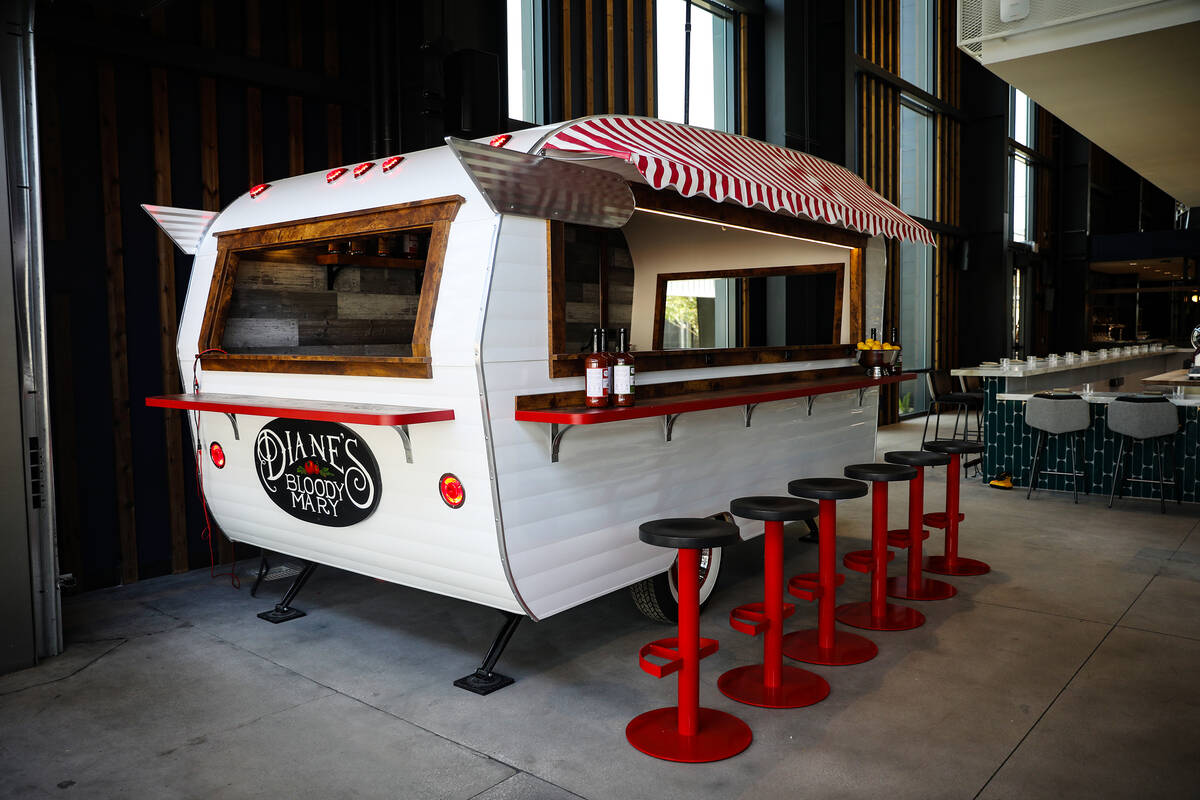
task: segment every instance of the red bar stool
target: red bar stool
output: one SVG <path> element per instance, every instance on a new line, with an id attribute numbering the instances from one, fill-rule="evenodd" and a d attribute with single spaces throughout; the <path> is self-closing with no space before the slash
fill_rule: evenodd
<path id="1" fill-rule="evenodd" d="M 658 678 L 678 672 L 678 706 L 656 709 L 639 715 L 627 725 L 626 736 L 631 745 L 647 755 L 676 762 L 697 763 L 721 760 L 742 752 L 752 741 L 752 731 L 743 721 L 728 713 L 699 706 L 699 660 L 718 651 L 718 640 L 699 638 L 699 550 L 730 545 L 740 542 L 738 527 L 732 523 L 710 518 L 675 518 L 645 522 L 639 528 L 639 538 L 647 544 L 678 549 L 678 637 L 653 641 L 640 649 L 639 658 L 641 669 Z M 648 661 L 646 656 L 667 659 L 666 664 Z"/>
<path id="2" fill-rule="evenodd" d="M 794 708 L 814 704 L 828 696 L 831 688 L 825 679 L 811 672 L 782 663 L 783 620 L 794 613 L 794 605 L 783 602 L 783 522 L 813 519 L 819 511 L 816 503 L 790 497 L 756 496 L 734 499 L 730 505 L 731 514 L 739 517 L 764 521 L 764 601 L 735 608 L 730 612 L 730 625 L 736 630 L 751 635 L 763 633 L 763 663 L 730 669 L 718 679 L 718 689 L 733 700 L 751 705 L 772 708 Z"/>
<path id="3" fill-rule="evenodd" d="M 847 553 L 843 561 L 846 567 L 871 574 L 871 593 L 869 601 L 845 604 L 836 608 L 836 619 L 845 624 L 864 629 L 889 631 L 913 629 L 925 623 L 924 615 L 914 609 L 886 602 L 887 565 L 893 555 L 888 549 L 888 482 L 905 480 L 910 481 L 917 477 L 917 469 L 907 465 L 886 463 L 870 463 L 847 466 L 844 471 L 847 477 L 872 482 L 872 546 L 870 550 Z"/>
<path id="4" fill-rule="evenodd" d="M 959 510 L 959 467 L 962 454 L 982 453 L 984 447 L 982 443 L 954 439 L 924 442 L 923 449 L 933 452 L 949 455 L 950 463 L 947 474 L 946 513 L 938 512 L 924 515 L 924 523 L 930 526 L 945 529 L 944 556 L 927 556 L 924 560 L 924 570 L 938 574 L 960 576 L 982 575 L 990 571 L 990 566 L 984 562 L 958 556 L 958 527 L 964 516 Z"/>
<path id="5" fill-rule="evenodd" d="M 817 500 L 819 504 L 818 555 L 818 572 L 794 576 L 789 582 L 787 591 L 795 597 L 818 601 L 818 628 L 792 632 L 783 638 L 782 651 L 785 656 L 806 663 L 834 666 L 858 664 L 874 658 L 878 652 L 876 645 L 864 636 L 835 629 L 835 588 L 843 583 L 844 576 L 836 572 L 836 501 L 866 496 L 867 487 L 863 482 L 841 478 L 810 478 L 790 481 L 788 485 L 788 492 L 795 496 Z"/>
<path id="6" fill-rule="evenodd" d="M 944 466 L 950 463 L 950 455 L 926 451 L 893 451 L 885 454 L 884 460 L 890 463 L 907 465 L 916 468 L 917 475 L 909 483 L 909 528 L 888 531 L 888 544 L 893 547 L 907 548 L 907 566 L 906 575 L 890 577 L 887 582 L 888 596 L 911 600 L 939 600 L 953 597 L 956 593 L 956 587 L 943 581 L 923 577 L 922 569 L 923 561 L 922 551 L 923 541 L 929 537 L 929 532 L 923 528 L 924 468 L 928 466 Z"/>

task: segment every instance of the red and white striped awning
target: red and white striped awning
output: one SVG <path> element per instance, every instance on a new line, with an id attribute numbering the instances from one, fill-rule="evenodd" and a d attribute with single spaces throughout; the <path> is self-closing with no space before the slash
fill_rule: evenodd
<path id="1" fill-rule="evenodd" d="M 718 202 L 734 201 L 746 207 L 762 206 L 775 213 L 783 212 L 866 233 L 928 244 L 934 243 L 931 232 L 871 189 L 861 178 L 839 165 L 800 152 L 740 136 L 648 118 L 627 116 L 606 116 L 581 119 L 558 129 L 545 140 L 543 149 L 600 154 L 619 158 L 636 167 L 654 189 L 673 188 L 687 198 L 699 194 Z"/>

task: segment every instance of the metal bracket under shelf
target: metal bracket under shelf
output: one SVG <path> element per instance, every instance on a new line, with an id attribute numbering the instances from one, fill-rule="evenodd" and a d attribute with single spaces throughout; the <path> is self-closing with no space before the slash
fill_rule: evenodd
<path id="1" fill-rule="evenodd" d="M 669 442 L 672 440 L 673 429 L 676 421 L 680 415 L 680 413 L 676 413 L 674 414 L 668 414 L 662 417 L 662 422 L 665 442 Z"/>
<path id="2" fill-rule="evenodd" d="M 401 438 L 405 453 L 406 463 L 413 464 L 413 459 L 409 426 L 406 424 L 392 426 L 397 432 Z"/>
<path id="3" fill-rule="evenodd" d="M 751 427 L 751 421 L 753 413 L 759 403 L 751 403 L 743 406 L 742 410 L 745 426 L 747 428 Z"/>
<path id="4" fill-rule="evenodd" d="M 815 396 L 811 395 L 807 397 L 807 412 L 808 416 L 812 416 L 813 411 L 813 407 Z"/>
<path id="5" fill-rule="evenodd" d="M 235 440 L 240 440 L 240 434 L 236 417 L 236 414 L 229 412 L 223 412 L 230 422 L 233 429 Z"/>
<path id="6" fill-rule="evenodd" d="M 557 463 L 559 459 L 560 445 L 563 435 L 575 425 L 569 424 L 550 423 L 550 454 L 552 463 Z"/>

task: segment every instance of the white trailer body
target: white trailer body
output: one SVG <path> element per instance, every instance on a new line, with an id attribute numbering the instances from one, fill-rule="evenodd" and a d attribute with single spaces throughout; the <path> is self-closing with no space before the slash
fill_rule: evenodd
<path id="1" fill-rule="evenodd" d="M 749 411 L 731 407 L 694 411 L 672 420 L 670 442 L 664 436 L 664 415 L 572 428 L 556 441 L 557 461 L 551 460 L 551 425 L 516 419 L 517 397 L 582 390 L 583 377 L 551 377 L 548 220 L 498 211 L 449 146 L 404 155 L 398 167 L 328 180 L 323 172 L 275 181 L 257 196 L 243 195 L 215 218 L 199 240 L 178 333 L 179 371 L 198 398 L 225 395 L 305 408 L 327 404 L 350 411 L 363 404 L 453 411 L 453 419 L 408 425 L 344 423 L 379 464 L 372 509 L 354 525 L 326 524 L 299 518 L 268 498 L 261 447 L 273 413 L 190 411 L 206 500 L 221 531 L 231 540 L 539 619 L 668 570 L 674 554 L 638 542 L 638 523 L 659 517 L 712 515 L 727 511 L 730 499 L 745 494 L 781 493 L 790 478 L 840 474 L 844 464 L 874 459 L 878 387 L 764 402 Z M 462 198 L 448 230 L 429 338 L 429 378 L 208 369 L 198 354 L 211 301 L 222 233 L 320 219 L 448 197 Z M 633 336 L 639 351 L 649 349 L 656 274 L 692 270 L 851 262 L 850 247 L 713 225 L 677 214 L 633 213 L 622 227 L 634 265 Z M 855 363 L 849 351 L 833 357 L 801 362 L 751 363 L 639 372 L 638 386 L 848 367 Z M 863 248 L 863 329 L 881 327 L 885 271 L 883 239 L 871 235 Z M 608 179 L 647 183 L 626 161 L 611 156 L 573 163 Z M 513 133 L 504 150 L 538 155 L 549 137 L 575 122 Z M 461 480 L 466 500 L 456 509 L 443 502 L 438 483 L 447 472 Z M 328 504 L 357 502 L 330 483 Z M 863 336 L 843 315 L 843 345 Z M 215 441 L 225 453 L 221 469 L 207 451 Z M 758 535 L 762 526 L 746 524 L 743 536 Z"/>

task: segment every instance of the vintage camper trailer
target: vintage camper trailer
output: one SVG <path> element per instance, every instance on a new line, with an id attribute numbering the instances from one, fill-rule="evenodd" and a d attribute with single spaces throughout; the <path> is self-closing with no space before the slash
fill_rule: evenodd
<path id="1" fill-rule="evenodd" d="M 180 374 L 197 377 L 184 394 L 147 400 L 151 405 L 189 409 L 211 514 L 230 539 L 539 620 L 628 585 L 649 614 L 672 617 L 671 554 L 638 542 L 637 525 L 651 517 L 717 515 L 738 495 L 780 490 L 789 478 L 839 472 L 844 464 L 873 458 L 878 387 L 902 377 L 868 378 L 854 359 L 854 344 L 882 322 L 884 235 L 929 243 L 931 234 L 842 168 L 800 153 L 736 136 L 641 117 L 603 116 L 525 130 L 487 142 L 448 141 L 446 146 L 257 186 L 219 214 L 146 207 L 182 248 L 196 255 L 178 335 Z M 630 407 L 586 408 L 583 363 L 592 328 L 627 328 L 636 365 L 636 402 Z M 705 557 L 705 598 L 715 584 L 722 556 Z"/>

